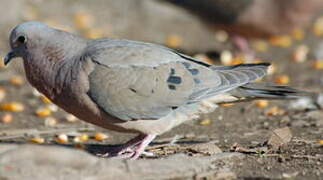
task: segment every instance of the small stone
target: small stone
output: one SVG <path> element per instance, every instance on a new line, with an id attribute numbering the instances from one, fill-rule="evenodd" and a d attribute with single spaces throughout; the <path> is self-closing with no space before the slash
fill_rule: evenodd
<path id="1" fill-rule="evenodd" d="M 49 110 L 53 112 L 57 112 L 58 110 L 58 109 L 57 105 L 53 104 L 50 104 L 46 106 Z"/>
<path id="2" fill-rule="evenodd" d="M 195 152 L 196 153 L 200 153 L 209 155 L 213 155 L 218 153 L 222 153 L 222 150 L 216 145 L 212 143 L 200 143 L 202 144 L 197 144 L 189 145 L 188 149 Z"/>
<path id="3" fill-rule="evenodd" d="M 289 116 L 283 116 L 280 122 L 283 123 L 290 123 L 291 120 Z"/>
<path id="4" fill-rule="evenodd" d="M 220 57 L 221 64 L 225 65 L 229 65 L 231 64 L 233 60 L 233 56 L 231 52 L 227 50 L 225 50 L 221 52 Z"/>
<path id="5" fill-rule="evenodd" d="M 229 36 L 227 32 L 222 30 L 218 30 L 220 31 L 216 31 L 215 34 L 215 39 L 219 42 L 223 43 L 227 41 Z"/>
<path id="6" fill-rule="evenodd" d="M 284 128 L 275 129 L 272 134 L 272 135 L 268 141 L 268 145 L 272 146 L 273 149 L 277 149 L 283 145 L 286 144 L 291 141 L 292 135 L 292 134 L 289 128 L 288 127 L 284 127 Z"/>
<path id="7" fill-rule="evenodd" d="M 309 97 L 303 97 L 305 98 L 300 98 L 292 101 L 289 103 L 288 108 L 291 109 L 300 111 L 309 110 L 313 110 L 317 109 L 317 107 L 314 103 L 313 99 Z"/>
<path id="8" fill-rule="evenodd" d="M 296 127 L 307 127 L 311 125 L 307 122 L 303 120 L 295 120 L 297 121 L 292 121 L 291 126 Z"/>

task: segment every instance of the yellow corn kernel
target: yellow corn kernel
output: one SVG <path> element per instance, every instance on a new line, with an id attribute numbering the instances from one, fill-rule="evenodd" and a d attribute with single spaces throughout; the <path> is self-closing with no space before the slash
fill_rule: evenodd
<path id="1" fill-rule="evenodd" d="M 222 104 L 218 104 L 222 107 L 229 107 L 234 105 L 234 103 L 224 103 Z"/>
<path id="2" fill-rule="evenodd" d="M 96 134 L 95 132 L 94 138 L 95 140 L 100 141 L 107 139 L 109 137 L 107 135 L 103 133 L 97 132 Z"/>
<path id="3" fill-rule="evenodd" d="M 13 119 L 13 117 L 10 113 L 6 113 L 2 115 L 1 120 L 2 123 L 11 123 Z"/>
<path id="4" fill-rule="evenodd" d="M 293 52 L 292 55 L 292 60 L 298 63 L 302 63 L 306 61 L 307 59 L 307 58 L 309 51 L 309 47 L 305 45 L 301 45 L 297 47 L 296 48 Z"/>
<path id="5" fill-rule="evenodd" d="M 65 143 L 63 144 L 68 143 L 68 136 L 65 134 L 61 134 L 57 135 L 57 137 L 55 139 L 56 142 L 61 143 Z"/>
<path id="6" fill-rule="evenodd" d="M 290 79 L 288 75 L 279 75 L 281 76 L 277 76 L 274 80 L 275 83 L 280 84 L 288 84 L 290 81 Z"/>
<path id="7" fill-rule="evenodd" d="M 323 69 L 323 60 L 315 60 L 312 65 L 314 69 Z"/>
<path id="8" fill-rule="evenodd" d="M 38 117 L 46 117 L 50 115 L 51 115 L 51 110 L 49 108 L 45 107 L 40 107 L 42 108 L 38 108 L 35 113 Z"/>
<path id="9" fill-rule="evenodd" d="M 266 41 L 260 40 L 254 40 L 256 41 L 252 41 L 252 45 L 253 49 L 259 52 L 266 52 L 268 49 L 268 45 Z"/>
<path id="10" fill-rule="evenodd" d="M 264 108 L 268 106 L 269 102 L 268 100 L 257 100 L 255 103 L 256 106 L 260 108 Z"/>
<path id="11" fill-rule="evenodd" d="M 199 125 L 206 126 L 211 124 L 211 120 L 209 119 L 204 119 L 199 121 Z"/>
<path id="12" fill-rule="evenodd" d="M 73 21 L 75 26 L 79 29 L 83 29 L 82 30 L 89 28 L 93 25 L 94 21 L 94 20 L 93 16 L 88 13 L 81 11 L 77 12 L 74 15 Z"/>
<path id="13" fill-rule="evenodd" d="M 9 80 L 9 81 L 12 85 L 19 86 L 23 85 L 24 84 L 24 80 L 21 76 L 17 75 L 12 76 Z"/>
<path id="14" fill-rule="evenodd" d="M 42 101 L 43 102 L 46 104 L 52 104 L 51 100 L 46 97 L 47 96 L 41 95 L 40 98 Z"/>
<path id="15" fill-rule="evenodd" d="M 265 112 L 265 115 L 268 116 L 272 116 L 281 115 L 285 114 L 285 112 L 282 108 L 281 110 L 278 106 L 274 106 L 272 107 Z"/>
<path id="16" fill-rule="evenodd" d="M 35 138 L 31 138 L 30 141 L 31 142 L 41 144 L 45 142 L 45 139 L 43 138 L 37 137 L 33 137 Z"/>
<path id="17" fill-rule="evenodd" d="M 323 17 L 321 17 L 317 19 L 314 24 L 312 29 L 313 33 L 317 36 L 322 36 L 323 34 Z"/>
<path id="18" fill-rule="evenodd" d="M 168 47 L 173 48 L 178 48 L 181 44 L 183 40 L 181 36 L 180 38 L 180 36 L 175 34 L 170 34 L 172 35 L 168 35 L 166 38 L 166 42 L 165 43 Z"/>
<path id="19" fill-rule="evenodd" d="M 278 36 L 273 36 L 269 38 L 269 41 L 271 45 L 287 48 L 287 47 L 291 46 L 292 42 L 292 40 L 290 36 L 286 35 L 282 35 Z"/>
<path id="20" fill-rule="evenodd" d="M 292 31 L 292 37 L 296 40 L 303 40 L 304 38 L 304 34 L 305 34 L 303 29 L 297 28 L 293 30 Z"/>
<path id="21" fill-rule="evenodd" d="M 230 65 L 232 65 L 241 64 L 245 62 L 245 58 L 242 56 L 237 56 L 233 58 Z"/>
<path id="22" fill-rule="evenodd" d="M 231 52 L 227 50 L 225 50 L 221 52 L 220 57 L 221 64 L 225 65 L 229 65 L 232 64 L 233 58 L 233 56 Z"/>
<path id="23" fill-rule="evenodd" d="M 321 145 L 323 145 L 323 139 L 320 140 L 319 139 L 317 143 Z"/>
<path id="24" fill-rule="evenodd" d="M 194 57 L 195 58 L 204 62 L 208 64 L 214 64 L 214 61 L 210 58 L 204 54 L 198 54 L 194 55 Z"/>
<path id="25" fill-rule="evenodd" d="M 44 121 L 45 126 L 48 127 L 53 127 L 57 125 L 57 120 L 53 117 L 47 117 Z"/>
<path id="26" fill-rule="evenodd" d="M 95 39 L 103 37 L 104 33 L 104 31 L 102 29 L 98 28 L 90 28 L 86 30 L 85 30 L 83 34 L 84 37 L 91 39 Z"/>
<path id="27" fill-rule="evenodd" d="M 74 115 L 70 114 L 66 114 L 65 119 L 69 122 L 73 122 L 77 121 L 77 119 Z"/>
<path id="28" fill-rule="evenodd" d="M 15 112 L 20 112 L 24 110 L 24 105 L 18 102 L 8 102 L 10 103 L 5 103 L 0 105 L 0 109 L 3 110 Z"/>

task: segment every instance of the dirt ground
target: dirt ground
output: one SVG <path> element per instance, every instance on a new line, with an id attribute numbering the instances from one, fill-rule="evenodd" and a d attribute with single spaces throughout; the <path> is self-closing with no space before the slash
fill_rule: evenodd
<path id="1" fill-rule="evenodd" d="M 323 112 L 319 110 L 296 110 L 291 108 L 291 103 L 296 101 L 282 101 L 276 100 L 269 102 L 269 106 L 262 108 L 257 107 L 254 102 L 245 102 L 226 107 L 220 107 L 213 113 L 202 116 L 200 120 L 183 124 L 157 138 L 148 150 L 155 152 L 155 157 L 142 157 L 149 159 L 162 159 L 173 154 L 183 153 L 189 156 L 194 156 L 198 154 L 202 156 L 209 156 L 209 153 L 202 153 L 185 146 L 189 145 L 210 142 L 218 147 L 224 152 L 234 152 L 234 145 L 248 149 L 240 151 L 245 156 L 239 161 L 216 161 L 215 166 L 220 167 L 226 164 L 236 179 L 252 180 L 287 179 L 309 179 L 318 180 L 323 178 L 323 142 L 319 143 L 323 138 Z M 33 89 L 24 78 L 22 63 L 18 61 L 6 68 L 0 67 L 0 88 L 4 89 L 5 95 L 0 104 L 16 101 L 23 104 L 24 110 L 20 112 L 0 111 L 0 145 L 11 144 L 30 143 L 31 137 L 40 137 L 45 138 L 45 144 L 56 144 L 55 137 L 59 134 L 69 134 L 69 144 L 86 144 L 85 148 L 90 152 L 95 152 L 98 146 L 117 144 L 124 142 L 132 136 L 113 132 L 90 125 L 80 121 L 70 122 L 66 119 L 67 114 L 60 109 L 47 117 L 38 117 L 35 113 L 39 108 L 49 106 L 35 95 Z M 314 51 L 318 48 L 318 43 L 323 43 L 322 38 L 314 35 L 308 29 L 303 40 L 294 40 L 291 46 L 287 48 L 269 46 L 266 52 L 257 53 L 257 57 L 268 62 L 274 63 L 277 68 L 275 74 L 267 76 L 266 81 L 272 82 L 278 76 L 284 74 L 290 76 L 290 86 L 308 91 L 323 92 L 323 70 L 312 67 L 315 57 Z M 273 151 L 251 151 L 258 148 L 264 147 L 274 130 L 283 127 L 289 127 L 293 136 L 290 142 L 286 143 L 278 149 Z M 310 49 L 308 60 L 302 63 L 296 63 L 290 60 L 291 54 L 296 47 L 302 44 L 307 45 Z M 79 134 L 86 134 L 91 136 L 96 132 L 102 132 L 108 135 L 108 138 L 102 141 L 98 141 L 91 139 L 80 143 L 73 141 L 73 137 Z M 284 111 L 276 115 L 268 115 L 268 111 L 275 106 Z M 1 47 L 7 47 L 7 41 L 1 41 Z M 12 116 L 10 123 L 5 123 L 7 116 Z M 5 54 L 7 49 L 3 48 L 0 53 Z M 206 179 L 216 179 L 212 175 Z M 214 62 L 219 63 L 215 58 Z"/>

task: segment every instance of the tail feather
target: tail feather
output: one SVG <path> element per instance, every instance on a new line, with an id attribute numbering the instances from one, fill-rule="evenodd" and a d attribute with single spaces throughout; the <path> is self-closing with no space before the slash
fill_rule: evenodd
<path id="1" fill-rule="evenodd" d="M 247 84 L 239 87 L 231 92 L 233 96 L 241 97 L 246 98 L 257 98 L 276 99 L 297 98 L 303 97 L 306 96 L 311 96 L 315 94 L 313 93 L 307 92 L 291 88 L 287 86 L 283 86 L 270 84 L 262 83 L 249 83 Z"/>

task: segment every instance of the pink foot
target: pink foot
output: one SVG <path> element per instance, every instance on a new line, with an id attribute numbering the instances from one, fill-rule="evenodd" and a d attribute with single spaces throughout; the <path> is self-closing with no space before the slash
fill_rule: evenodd
<path id="1" fill-rule="evenodd" d="M 157 135 L 140 135 L 129 141 L 125 144 L 118 147 L 113 148 L 108 150 L 109 151 L 105 154 L 101 156 L 104 157 L 113 157 L 126 159 L 130 159 L 134 160 L 138 158 L 141 154 L 145 154 L 149 155 L 150 154 L 144 151 L 144 150 L 148 145 L 156 136 Z"/>

